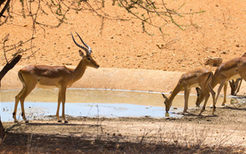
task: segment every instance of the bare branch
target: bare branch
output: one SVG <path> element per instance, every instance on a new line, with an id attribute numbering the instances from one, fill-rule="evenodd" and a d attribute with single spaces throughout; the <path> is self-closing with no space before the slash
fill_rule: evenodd
<path id="1" fill-rule="evenodd" d="M 10 0 L 7 0 L 6 4 L 5 5 L 0 13 L 0 17 L 3 17 L 1 16 L 6 17 L 3 15 L 6 10 L 9 6 Z M 5 0 L 4 0 L 0 2 L 0 7 L 4 2 Z"/>
<path id="2" fill-rule="evenodd" d="M 10 62 L 6 64 L 0 72 L 0 85 L 1 87 L 1 82 L 2 78 L 6 75 L 6 73 L 14 67 L 20 60 L 22 56 L 21 55 L 17 55 L 17 56 L 12 58 Z"/>
<path id="3" fill-rule="evenodd" d="M 3 43 L 3 49 L 5 61 L 8 63 L 8 60 L 6 55 L 5 44 L 8 40 L 9 34 L 8 34 L 3 38 L 2 42 L 3 41 L 2 45 Z"/>

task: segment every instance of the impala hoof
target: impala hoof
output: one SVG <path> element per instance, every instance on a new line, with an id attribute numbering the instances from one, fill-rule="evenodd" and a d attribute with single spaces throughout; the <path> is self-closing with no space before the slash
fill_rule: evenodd
<path id="1" fill-rule="evenodd" d="M 62 120 L 58 120 L 59 123 L 63 121 Z"/>
<path id="2" fill-rule="evenodd" d="M 170 116 L 168 112 L 166 112 L 165 115 L 165 117 L 169 117 Z"/>
<path id="3" fill-rule="evenodd" d="M 27 119 L 25 122 L 26 124 L 30 122 L 28 121 Z"/>
<path id="4" fill-rule="evenodd" d="M 67 119 L 66 121 L 65 119 L 64 123 L 68 123 Z"/>

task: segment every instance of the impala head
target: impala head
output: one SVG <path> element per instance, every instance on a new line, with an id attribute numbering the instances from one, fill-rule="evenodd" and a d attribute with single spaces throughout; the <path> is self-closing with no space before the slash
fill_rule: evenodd
<path id="1" fill-rule="evenodd" d="M 77 35 L 81 41 L 84 45 L 84 46 L 81 45 L 76 42 L 72 34 L 71 33 L 72 37 L 72 38 L 75 44 L 79 47 L 84 50 L 86 54 L 84 54 L 82 50 L 79 50 L 79 53 L 80 55 L 83 59 L 85 61 L 86 65 L 94 68 L 99 68 L 99 66 L 95 60 L 93 59 L 91 55 L 92 51 L 91 47 L 86 44 L 82 39 L 76 31 L 76 33 Z"/>
<path id="2" fill-rule="evenodd" d="M 166 112 L 167 114 L 170 109 L 171 105 L 171 104 L 168 98 L 169 97 L 167 97 L 162 93 L 163 98 L 166 99 L 164 101 Z"/>
<path id="3" fill-rule="evenodd" d="M 215 58 L 207 58 L 204 64 L 207 65 L 215 67 L 221 66 L 220 65 L 222 62 L 223 61 L 222 58 L 218 57 L 213 57 Z"/>

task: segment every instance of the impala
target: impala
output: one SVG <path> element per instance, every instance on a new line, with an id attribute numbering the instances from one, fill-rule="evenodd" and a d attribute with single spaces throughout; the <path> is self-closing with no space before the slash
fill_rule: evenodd
<path id="1" fill-rule="evenodd" d="M 76 33 L 81 41 L 84 45 L 84 46 L 81 45 L 76 42 L 72 34 L 71 33 L 72 37 L 74 43 L 80 48 L 84 50 L 86 54 L 85 54 L 80 50 L 79 49 L 79 53 L 82 58 L 76 68 L 74 69 L 67 68 L 66 66 L 58 66 L 36 65 L 30 65 L 23 68 L 19 70 L 18 75 L 19 78 L 23 85 L 22 89 L 15 98 L 15 106 L 13 114 L 14 121 L 17 122 L 16 115 L 16 113 L 19 100 L 20 101 L 22 113 L 23 120 L 27 123 L 28 123 L 28 121 L 25 116 L 24 105 L 24 101 L 25 99 L 28 95 L 36 86 L 36 85 L 41 87 L 44 86 L 48 86 L 55 87 L 59 88 L 58 99 L 58 103 L 56 115 L 58 122 L 62 122 L 59 119 L 59 114 L 60 104 L 62 101 L 62 118 L 64 121 L 64 123 L 68 123 L 65 117 L 65 107 L 66 91 L 67 87 L 71 86 L 74 82 L 80 79 L 83 75 L 87 67 L 90 66 L 88 67 L 98 68 L 99 66 L 96 62 L 91 56 L 92 50 L 82 39 L 79 35 L 80 34 Z"/>
<path id="2" fill-rule="evenodd" d="M 213 74 L 212 72 L 206 69 L 198 69 L 190 72 L 188 72 L 182 75 L 172 93 L 169 97 L 166 97 L 163 93 L 162 95 L 165 99 L 164 103 L 166 108 L 166 112 L 167 114 L 172 104 L 173 100 L 178 93 L 178 92 L 183 91 L 184 91 L 184 98 L 185 100 L 183 113 L 186 113 L 188 108 L 188 101 L 191 88 L 199 86 L 201 89 L 201 95 L 202 93 L 204 97 L 205 95 L 205 100 L 204 105 L 200 112 L 200 116 L 205 109 L 206 105 L 210 95 L 209 93 L 211 93 L 213 98 L 213 103 L 215 103 L 215 93 L 212 89 L 210 85 L 210 84 Z M 215 108 L 214 108 L 212 113 L 214 114 Z"/>
<path id="3" fill-rule="evenodd" d="M 214 58 L 208 58 L 205 62 L 205 63 L 203 64 L 208 65 L 212 67 L 217 67 L 221 65 L 223 60 L 221 59 L 223 58 L 216 57 Z M 235 95 L 239 90 L 241 85 L 242 80 L 240 79 L 242 78 L 238 78 L 235 82 L 234 80 L 229 81 L 231 88 L 231 93 Z M 224 85 L 224 98 L 222 104 L 222 106 L 224 106 L 226 102 L 226 95 L 228 84 L 228 83 L 227 81 Z M 197 106 L 199 106 L 198 102 L 201 103 L 197 100 L 201 98 L 199 98 L 200 93 L 199 95 L 199 89 L 197 89 L 198 95 L 197 93 L 198 97 L 196 102 Z M 242 57 L 246 57 L 246 53 L 245 52 L 242 56 Z"/>
<path id="4" fill-rule="evenodd" d="M 215 105 L 217 101 L 220 93 L 224 85 L 224 99 L 222 103 L 222 105 L 225 105 L 226 101 L 226 94 L 228 82 L 230 80 L 234 80 L 239 78 L 246 79 L 246 58 L 244 55 L 241 57 L 235 58 L 230 60 L 226 62 L 221 64 L 215 71 L 214 75 L 213 75 L 211 83 L 211 86 L 214 90 L 214 88 L 218 83 L 219 85 L 219 89 L 218 87 L 217 94 L 215 100 Z M 199 106 L 201 102 L 204 98 L 204 95 L 201 94 L 199 99 L 197 100 L 196 105 Z"/>

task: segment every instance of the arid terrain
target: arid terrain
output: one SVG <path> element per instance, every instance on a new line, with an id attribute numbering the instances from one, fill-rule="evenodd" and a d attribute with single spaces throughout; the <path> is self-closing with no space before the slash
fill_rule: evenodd
<path id="1" fill-rule="evenodd" d="M 118 1 L 106 1 L 102 4 L 98 1 L 79 1 L 66 12 L 66 1 L 60 5 L 65 8 L 58 9 L 52 5 L 48 7 L 42 7 L 35 21 L 39 23 L 34 30 L 33 17 L 28 12 L 30 7 L 26 1 L 22 4 L 18 1 L 11 1 L 10 16 L 5 24 L 0 25 L 0 66 L 6 65 L 6 59 L 11 59 L 13 54 L 18 51 L 24 56 L 18 64 L 22 66 L 30 64 L 64 65 L 71 66 L 76 66 L 80 59 L 77 48 L 71 38 L 71 33 L 78 32 L 84 40 L 93 50 L 92 54 L 95 60 L 99 63 L 101 68 L 152 70 L 183 72 L 204 66 L 205 59 L 211 57 L 221 57 L 225 61 L 242 55 L 245 51 L 246 18 L 245 1 L 207 0 L 202 1 L 192 0 L 173 1 L 169 0 L 164 2 L 171 11 L 173 18 L 161 18 L 152 14 L 150 23 L 145 24 L 135 16 L 119 5 Z M 3 125 L 7 132 L 0 148 L 1 153 L 70 153 L 74 152 L 81 153 L 124 153 L 222 153 L 244 153 L 246 146 L 246 110 L 245 97 L 238 97 L 239 103 L 233 99 L 226 107 L 220 107 L 219 101 L 215 116 L 211 116 L 211 110 L 208 106 L 203 116 L 198 116 L 199 110 L 191 109 L 190 113 L 179 119 L 167 118 L 154 119 L 149 117 L 135 118 L 130 117 L 124 118 L 108 118 L 68 117 L 69 123 L 65 124 L 56 122 L 55 117 L 49 121 L 40 120 L 32 121 L 28 124 L 22 123 L 4 122 Z M 165 88 L 148 87 L 141 86 L 141 89 L 134 89 L 134 82 L 127 78 L 124 82 L 129 81 L 133 90 L 152 90 L 170 92 L 175 84 L 173 78 L 165 79 Z M 111 80 L 121 82 L 121 80 L 113 79 L 108 74 L 106 82 L 96 80 L 99 84 L 92 88 L 102 88 L 129 89 L 125 86 L 114 87 L 109 84 Z M 3 52 L 20 41 L 24 42 L 34 36 L 33 42 L 28 41 L 15 49 L 7 52 Z M 65 21 L 61 20 L 63 16 L 46 16 L 52 12 L 58 14 L 61 10 L 66 13 Z M 38 6 L 36 1 L 31 8 L 34 13 Z M 141 9 L 133 7 L 136 14 L 143 13 Z M 156 6 L 163 8 L 163 1 L 157 1 Z M 17 89 L 21 88 L 19 83 L 10 87 Z M 151 80 L 147 82 L 157 85 L 158 81 Z M 246 92 L 244 89 L 240 92 L 243 96 Z M 8 41 L 3 41 L 8 33 Z M 85 79 L 93 78 L 93 74 Z M 3 82 L 9 82 L 9 77 Z M 76 5 L 80 9 L 73 9 Z M 86 84 L 80 84 L 82 88 Z M 3 86 L 9 83 L 2 83 Z M 157 77 L 153 75 L 153 80 Z M 3 17 L 0 21 L 4 22 Z"/>

